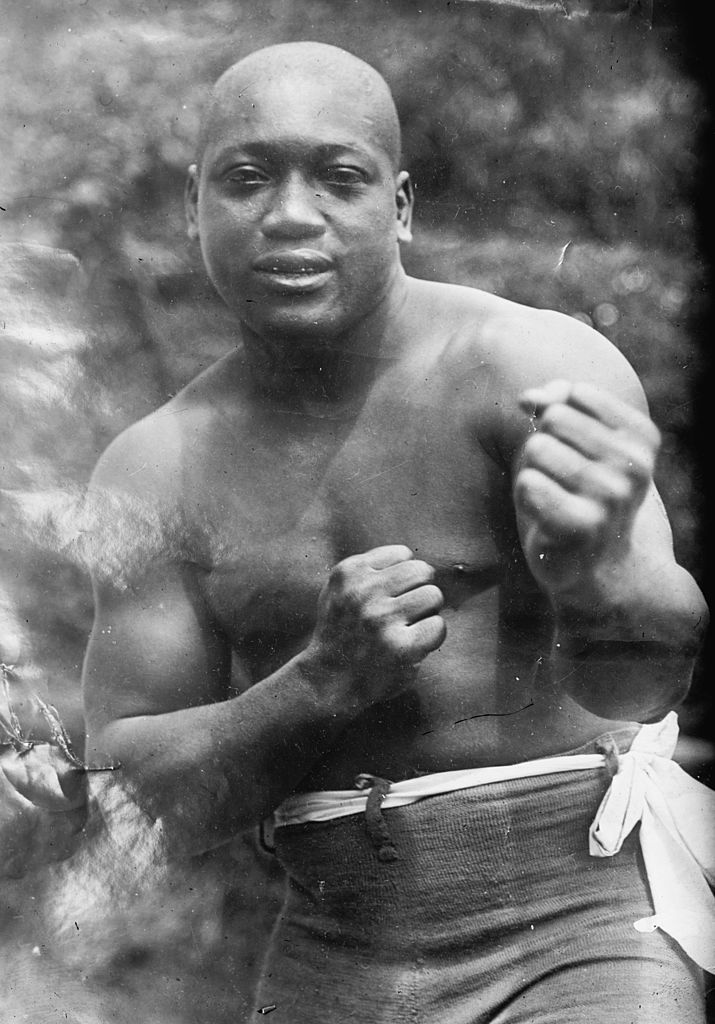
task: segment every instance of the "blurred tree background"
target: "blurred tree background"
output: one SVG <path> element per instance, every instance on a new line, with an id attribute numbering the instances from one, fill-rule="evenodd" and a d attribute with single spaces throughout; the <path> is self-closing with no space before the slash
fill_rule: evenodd
<path id="1" fill-rule="evenodd" d="M 404 129 L 404 165 L 413 172 L 417 198 L 415 242 L 403 252 L 409 273 L 484 288 L 512 299 L 573 314 L 608 336 L 636 367 L 665 440 L 657 479 L 672 521 L 678 558 L 705 584 L 704 471 L 696 443 L 697 407 L 706 370 L 703 336 L 709 283 L 696 212 L 708 115 L 703 85 L 691 71 L 676 14 L 650 18 L 639 4 L 610 4 L 611 13 L 588 13 L 582 5 L 535 2 L 530 10 L 495 3 L 394 0 L 189 0 L 95 0 L 37 0 L 5 4 L 0 54 L 2 96 L 0 206 L 7 298 L 0 355 L 0 429 L 7 431 L 0 496 L 0 643 L 3 660 L 18 665 L 16 707 L 28 706 L 28 691 L 41 690 L 61 711 L 79 751 L 83 747 L 78 675 L 92 616 L 92 596 L 82 558 L 78 497 L 101 450 L 124 426 L 153 409 L 234 344 L 233 326 L 206 280 L 197 250 L 185 237 L 181 192 L 209 85 L 231 63 L 260 46 L 292 39 L 314 39 L 345 47 L 377 67 L 392 86 Z M 258 852 L 245 847 L 230 878 L 223 862 L 172 905 L 176 929 L 150 923 L 125 929 L 110 950 L 89 957 L 80 988 L 66 996 L 78 1021 L 101 1019 L 80 1013 L 89 989 L 101 990 L 102 1021 L 128 1021 L 126 994 L 151 1022 L 226 1021 L 244 1004 L 277 884 Z M 692 769 L 707 778 L 712 707 L 702 666 L 681 717 Z M 31 949 L 27 920 L 16 925 L 18 947 Z M 27 893 L 27 883 L 8 904 L 8 922 Z M 41 1020 L 23 1013 L 18 987 L 12 1020 Z M 139 993 L 143 983 L 155 986 L 153 1010 Z M 54 249 L 66 250 L 78 259 L 58 263 Z M 228 921 L 233 921 L 231 956 L 226 953 Z"/>

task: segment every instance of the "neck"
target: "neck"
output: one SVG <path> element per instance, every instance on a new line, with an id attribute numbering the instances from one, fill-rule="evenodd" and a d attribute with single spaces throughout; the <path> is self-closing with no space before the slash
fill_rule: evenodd
<path id="1" fill-rule="evenodd" d="M 243 336 L 249 371 L 254 385 L 261 394 L 276 401 L 283 409 L 326 418 L 348 416 L 359 408 L 375 378 L 384 367 L 398 358 L 405 344 L 405 331 L 401 329 L 407 296 L 407 277 L 401 269 L 389 289 L 368 314 L 341 334 L 315 338 L 259 335 L 245 326 Z"/>

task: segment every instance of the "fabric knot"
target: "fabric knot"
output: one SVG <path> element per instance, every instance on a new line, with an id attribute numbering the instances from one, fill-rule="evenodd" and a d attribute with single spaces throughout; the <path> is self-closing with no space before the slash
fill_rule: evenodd
<path id="1" fill-rule="evenodd" d="M 611 779 L 619 772 L 620 768 L 619 754 L 616 742 L 611 734 L 605 734 L 596 741 L 595 746 L 596 751 L 604 756 L 606 769 Z"/>
<path id="2" fill-rule="evenodd" d="M 677 718 L 672 711 L 661 723 L 643 727 L 628 752 L 619 757 L 619 770 L 613 776 L 589 831 L 589 852 L 595 857 L 611 857 L 619 852 L 627 836 L 639 825 L 639 841 L 655 913 L 649 918 L 639 919 L 633 926 L 640 931 L 657 927 L 672 937 L 692 960 L 709 973 L 715 973 L 715 900 L 712 890 L 715 884 L 715 792 L 690 776 L 671 759 L 677 739 Z"/>
<path id="3" fill-rule="evenodd" d="M 391 838 L 387 824 L 381 810 L 384 801 L 392 784 L 391 781 L 364 773 L 356 777 L 354 785 L 359 790 L 369 790 L 367 797 L 365 812 L 366 831 L 369 839 L 377 852 L 378 859 L 384 863 L 394 862 L 399 858 Z"/>

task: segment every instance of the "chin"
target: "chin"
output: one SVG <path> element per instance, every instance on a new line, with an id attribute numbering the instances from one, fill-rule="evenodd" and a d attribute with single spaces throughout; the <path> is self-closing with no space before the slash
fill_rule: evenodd
<path id="1" fill-rule="evenodd" d="M 274 337 L 279 336 L 287 340 L 310 342 L 317 339 L 328 340 L 341 334 L 349 325 L 349 320 L 336 311 L 316 308 L 308 309 L 286 308 L 282 310 L 271 310 L 269 314 L 257 317 L 243 317 L 244 321 L 251 330 L 260 336 Z"/>

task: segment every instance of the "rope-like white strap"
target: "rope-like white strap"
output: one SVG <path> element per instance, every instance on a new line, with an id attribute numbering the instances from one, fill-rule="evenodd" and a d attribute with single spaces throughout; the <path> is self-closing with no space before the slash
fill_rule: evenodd
<path id="1" fill-rule="evenodd" d="M 393 783 L 382 805 L 383 809 L 408 805 L 426 797 L 494 783 L 549 774 L 602 767 L 605 760 L 603 754 L 582 754 L 553 757 L 510 765 L 442 772 Z M 367 802 L 366 792 L 356 789 L 300 793 L 286 799 L 275 811 L 273 817 L 274 828 L 313 821 L 323 821 L 364 812 Z"/>

